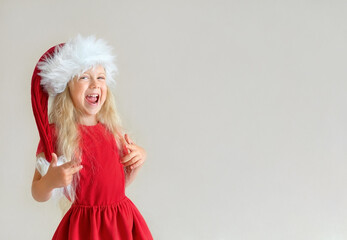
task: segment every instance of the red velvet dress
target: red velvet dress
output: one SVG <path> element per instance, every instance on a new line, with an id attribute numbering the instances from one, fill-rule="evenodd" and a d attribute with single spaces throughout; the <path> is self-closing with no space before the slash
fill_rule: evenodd
<path id="1" fill-rule="evenodd" d="M 120 240 L 131 240 L 129 239 L 142 240 L 153 239 L 145 221 L 136 207 L 125 195 L 125 182 L 123 168 L 119 160 L 119 152 L 113 135 L 100 123 L 94 126 L 80 126 L 82 154 L 82 163 L 83 167 L 80 171 L 80 180 L 76 192 L 77 198 L 63 218 L 58 227 L 53 237 L 54 240 Z M 40 142 L 37 153 L 42 152 L 42 143 Z"/>

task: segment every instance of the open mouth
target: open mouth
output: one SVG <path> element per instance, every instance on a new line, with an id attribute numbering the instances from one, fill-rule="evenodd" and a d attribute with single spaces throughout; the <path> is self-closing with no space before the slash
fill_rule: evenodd
<path id="1" fill-rule="evenodd" d="M 92 104 L 97 104 L 99 100 L 99 94 L 91 94 L 89 95 L 88 95 L 85 97 L 87 101 L 88 102 Z"/>

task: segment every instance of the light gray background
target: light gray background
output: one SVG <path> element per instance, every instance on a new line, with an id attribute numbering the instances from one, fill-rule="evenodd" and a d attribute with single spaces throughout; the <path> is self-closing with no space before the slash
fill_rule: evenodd
<path id="1" fill-rule="evenodd" d="M 153 0 L 147 1 L 19 1 L 1 0 L 0 5 L 1 114 L 0 123 L 1 133 L 0 152 L 1 156 L 0 239 L 50 239 L 62 217 L 55 202 L 37 203 L 32 199 L 30 191 L 35 159 L 35 152 L 39 138 L 32 113 L 30 99 L 30 84 L 32 72 L 38 59 L 48 48 L 80 33 L 84 35 L 94 34 L 114 46 L 120 73 L 115 91 L 119 111 L 128 132 L 148 153 L 148 159 L 135 183 L 127 189 L 128 196 L 134 201 L 147 221 L 155 239 L 165 240 L 206 239 L 289 239 L 321 239 L 338 240 L 347 239 L 347 177 L 346 173 L 347 115 L 346 109 L 347 4 L 344 0 L 244 1 Z"/>

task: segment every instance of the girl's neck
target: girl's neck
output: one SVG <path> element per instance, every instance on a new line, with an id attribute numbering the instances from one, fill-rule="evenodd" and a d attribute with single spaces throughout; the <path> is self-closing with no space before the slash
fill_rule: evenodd
<path id="1" fill-rule="evenodd" d="M 79 124 L 81 124 L 86 126 L 90 126 L 95 125 L 98 123 L 96 116 L 84 116 L 82 117 L 83 116 L 79 117 L 79 122 L 78 120 Z"/>

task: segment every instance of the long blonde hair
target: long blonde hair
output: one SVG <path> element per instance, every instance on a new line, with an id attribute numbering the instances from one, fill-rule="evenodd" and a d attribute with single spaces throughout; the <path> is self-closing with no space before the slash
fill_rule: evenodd
<path id="1" fill-rule="evenodd" d="M 50 123 L 54 123 L 55 125 L 57 141 L 56 144 L 56 149 L 58 156 L 64 155 L 67 161 L 75 161 L 79 162 L 81 159 L 81 150 L 79 146 L 80 138 L 81 138 L 78 129 L 78 115 L 80 114 L 74 106 L 70 94 L 69 88 L 67 86 L 64 91 L 56 96 L 52 102 L 51 109 L 49 116 Z M 120 156 L 122 156 L 122 149 L 123 143 L 122 138 L 123 130 L 121 126 L 121 122 L 117 112 L 114 97 L 111 91 L 107 87 L 107 95 L 104 103 L 97 116 L 97 120 L 100 122 L 114 135 L 117 146 L 120 151 Z M 74 202 L 76 195 L 76 188 L 79 182 L 79 175 L 77 172 L 74 176 L 71 191 L 67 194 L 71 202 Z"/>

